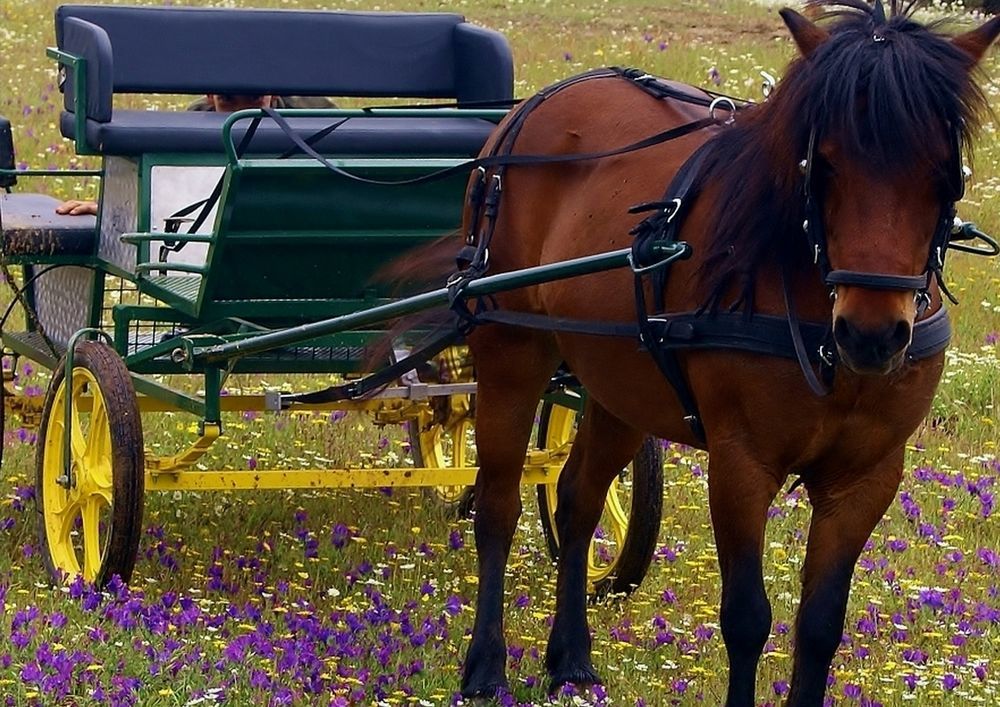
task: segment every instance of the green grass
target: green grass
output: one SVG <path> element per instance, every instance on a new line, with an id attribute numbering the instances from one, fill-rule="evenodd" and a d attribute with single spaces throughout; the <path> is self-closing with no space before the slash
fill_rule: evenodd
<path id="1" fill-rule="evenodd" d="M 386 675 L 385 704 L 440 704 L 452 700 L 472 624 L 476 568 L 471 522 L 451 519 L 416 491 L 149 494 L 133 592 L 98 601 L 48 588 L 37 545 L 33 502 L 25 500 L 35 475 L 32 435 L 8 419 L 3 463 L 0 570 L 0 691 L 13 704 L 90 704 L 98 701 L 178 706 L 221 695 L 226 704 L 272 704 L 283 686 L 297 691 L 296 704 L 327 704 L 338 694 L 350 703 L 373 702 L 375 679 Z M 901 496 L 876 531 L 856 573 L 843 644 L 835 659 L 830 695 L 835 704 L 861 704 L 853 688 L 886 705 L 995 704 L 1000 693 L 998 515 L 987 508 L 998 475 L 1000 264 L 953 253 L 947 279 L 963 305 L 952 309 L 956 330 L 946 372 L 931 415 L 911 440 Z M 714 67 L 727 93 L 757 97 L 761 69 L 778 76 L 793 50 L 774 10 L 736 1 L 659 3 L 624 0 L 574 2 L 468 0 L 452 3 L 385 1 L 377 9 L 451 10 L 506 33 L 514 49 L 519 97 L 573 73 L 604 64 L 628 65 L 703 86 Z M 658 557 L 641 589 L 629 599 L 589 607 L 597 667 L 606 680 L 611 704 L 720 704 L 725 694 L 726 657 L 718 627 L 719 578 L 708 514 L 703 454 L 671 448 L 667 455 L 665 508 Z M 76 157 L 56 129 L 60 97 L 43 47 L 52 44 L 52 0 L 5 0 L 0 8 L 0 113 L 12 118 L 20 159 L 34 167 L 96 165 Z M 227 419 L 227 437 L 202 463 L 213 467 L 299 467 L 327 463 L 389 464 L 407 456 L 402 429 L 374 427 L 355 415 L 333 422 L 316 416 L 268 415 Z M 506 629 L 512 651 L 509 672 L 517 701 L 531 704 L 544 702 L 546 621 L 553 612 L 554 571 L 547 559 L 532 492 L 528 489 L 507 579 L 508 597 L 524 597 L 508 611 Z M 776 701 L 791 670 L 791 634 L 808 517 L 805 495 L 800 491 L 777 498 L 766 542 L 766 581 L 774 608 L 774 629 L 759 670 L 758 699 Z M 977 151 L 975 178 L 960 212 L 990 232 L 1000 232 L 997 124 L 990 121 Z M 144 420 L 147 446 L 162 454 L 181 447 L 192 438 L 192 418 L 161 414 Z M 95 194 L 88 181 L 24 182 L 60 196 Z M 57 699 L 35 670 L 48 675 L 70 674 L 68 695 Z M 258 0 L 217 4 L 311 8 L 329 3 Z M 135 99 L 132 106 L 182 107 L 186 98 Z M 18 385 L 45 387 L 44 371 L 21 375 Z M 331 651 L 344 634 L 358 655 Z M 232 388 L 258 388 L 260 379 L 231 380 Z M 325 685 L 323 699 L 301 692 L 312 683 Z M 427 620 L 426 642 L 413 646 L 411 624 L 421 633 Z M 376 3 L 346 1 L 342 9 L 375 9 Z M 994 109 L 1000 106 L 996 82 L 986 84 Z M 1000 77 L 995 58 L 984 64 L 985 76 Z M 396 648 L 383 665 L 376 654 L 383 645 Z M 322 647 L 334 654 L 314 662 L 308 657 Z M 292 380 L 294 385 L 317 387 L 327 382 Z M 390 607 L 380 619 L 377 593 Z M 246 637 L 257 637 L 257 649 L 244 649 Z M 415 660 L 423 668 L 406 676 Z"/>

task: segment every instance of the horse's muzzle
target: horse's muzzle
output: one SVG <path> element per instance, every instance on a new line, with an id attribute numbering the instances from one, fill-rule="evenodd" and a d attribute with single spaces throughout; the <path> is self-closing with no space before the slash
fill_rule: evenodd
<path id="1" fill-rule="evenodd" d="M 869 329 L 856 326 L 843 316 L 837 316 L 834 326 L 834 337 L 841 359 L 848 368 L 859 374 L 885 374 L 891 372 L 900 366 L 903 361 L 904 354 L 911 341 L 912 335 L 912 326 L 908 321 L 900 320 L 883 327 Z"/>

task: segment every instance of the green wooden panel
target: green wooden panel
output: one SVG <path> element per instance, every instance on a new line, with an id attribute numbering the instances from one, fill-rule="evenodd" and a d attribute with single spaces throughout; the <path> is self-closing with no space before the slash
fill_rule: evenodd
<path id="1" fill-rule="evenodd" d="M 209 272 L 202 289 L 197 310 L 220 312 L 215 303 L 225 303 L 228 315 L 253 316 L 255 302 L 267 301 L 268 316 L 273 316 L 275 301 L 369 300 L 390 295 L 387 285 L 373 281 L 375 273 L 408 250 L 453 231 L 459 226 L 467 173 L 458 173 L 444 179 L 415 185 L 389 185 L 365 183 L 339 175 L 310 160 L 246 160 L 228 172 L 215 243 L 209 249 Z M 462 162 L 458 160 L 343 160 L 338 162 L 356 176 L 380 180 L 407 180 Z"/>

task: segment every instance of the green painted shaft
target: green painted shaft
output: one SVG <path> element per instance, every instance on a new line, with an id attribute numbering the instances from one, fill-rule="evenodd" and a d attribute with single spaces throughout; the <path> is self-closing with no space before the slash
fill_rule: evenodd
<path id="1" fill-rule="evenodd" d="M 193 348 L 193 363 L 212 363 L 301 343 L 317 337 L 366 327 L 447 304 L 450 296 L 450 288 L 444 287 L 426 293 L 334 318 L 297 326 L 228 343 Z M 462 291 L 466 299 L 582 275 L 605 271 L 628 265 L 631 248 L 624 249 L 482 277 L 469 282 Z M 655 252 L 665 260 L 683 258 L 689 251 L 687 243 L 675 242 L 655 245 Z"/>

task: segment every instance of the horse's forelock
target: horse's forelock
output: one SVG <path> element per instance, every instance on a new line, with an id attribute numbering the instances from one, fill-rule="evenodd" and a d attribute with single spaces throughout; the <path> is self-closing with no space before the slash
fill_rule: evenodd
<path id="1" fill-rule="evenodd" d="M 772 99 L 746 115 L 742 125 L 716 136 L 716 158 L 708 164 L 705 179 L 715 184 L 727 209 L 719 210 L 705 270 L 711 293 L 710 303 L 717 304 L 736 281 L 741 282 L 745 301 L 749 301 L 757 269 L 770 258 L 789 259 L 801 257 L 807 247 L 801 233 L 803 203 L 798 161 L 806 156 L 810 131 L 837 138 L 845 159 L 887 172 L 907 171 L 919 165 L 939 164 L 943 130 L 955 130 L 964 145 L 986 109 L 986 100 L 970 74 L 969 58 L 933 27 L 920 25 L 910 18 L 912 3 L 890 2 L 884 19 L 867 3 L 850 1 L 809 3 L 835 17 L 828 40 L 807 57 L 793 61 Z M 753 165 L 747 169 L 733 169 L 734 164 Z"/>
<path id="2" fill-rule="evenodd" d="M 849 157 L 866 160 L 884 169 L 908 169 L 918 162 L 934 162 L 935 141 L 927 138 L 947 126 L 958 130 L 964 140 L 978 124 L 986 102 L 970 75 L 968 57 L 945 37 L 903 15 L 894 15 L 882 24 L 870 16 L 854 13 L 845 16 L 831 28 L 830 39 L 816 50 L 795 78 L 803 85 L 793 94 L 796 104 L 793 112 L 822 134 L 839 136 Z"/>

